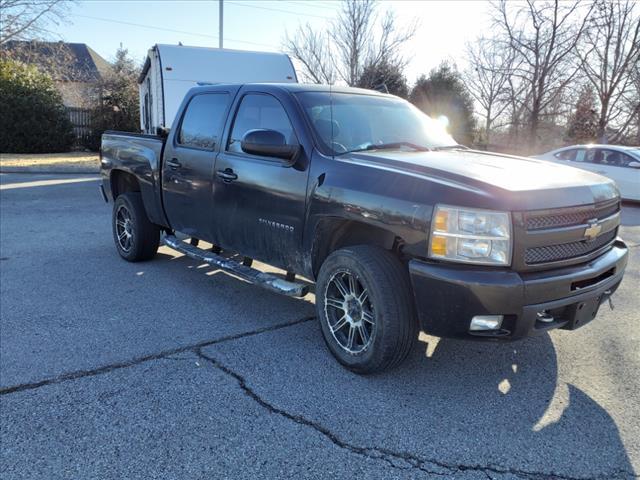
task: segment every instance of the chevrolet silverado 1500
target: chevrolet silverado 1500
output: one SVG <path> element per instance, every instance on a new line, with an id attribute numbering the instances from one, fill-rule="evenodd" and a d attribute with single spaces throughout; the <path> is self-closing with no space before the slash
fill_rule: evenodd
<path id="1" fill-rule="evenodd" d="M 627 261 L 627 247 L 617 234 L 620 221 L 620 199 L 614 183 L 599 175 L 542 161 L 470 150 L 456 143 L 437 122 L 400 98 L 365 90 L 292 84 L 245 84 L 195 87 L 185 96 L 169 134 L 161 136 L 106 132 L 101 142 L 102 190 L 106 201 L 113 201 L 113 235 L 118 253 L 129 262 L 153 258 L 161 242 L 189 256 L 227 270 L 269 289 L 293 296 L 305 296 L 308 286 L 296 274 L 315 281 L 316 308 L 321 331 L 331 353 L 346 367 L 360 373 L 376 372 L 402 362 L 421 330 L 437 336 L 470 339 L 513 340 L 559 328 L 571 330 L 587 324 L 620 284 Z M 252 268 L 253 258 L 288 272 L 280 276 Z M 214 245 L 207 250 L 197 247 L 200 241 Z"/>

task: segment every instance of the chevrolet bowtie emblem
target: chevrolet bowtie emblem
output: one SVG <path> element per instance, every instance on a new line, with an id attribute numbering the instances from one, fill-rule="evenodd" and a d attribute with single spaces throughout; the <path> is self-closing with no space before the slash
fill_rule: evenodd
<path id="1" fill-rule="evenodd" d="M 584 233 L 586 240 L 594 240 L 598 236 L 602 229 L 602 227 L 598 222 L 598 221 L 594 219 L 595 220 L 590 220 L 588 221 L 589 227 L 587 228 L 586 229 Z"/>

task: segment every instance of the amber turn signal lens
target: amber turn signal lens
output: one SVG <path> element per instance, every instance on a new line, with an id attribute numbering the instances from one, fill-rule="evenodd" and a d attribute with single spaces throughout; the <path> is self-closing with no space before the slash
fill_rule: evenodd
<path id="1" fill-rule="evenodd" d="M 435 218 L 435 230 L 438 231 L 447 231 L 448 217 L 448 212 L 443 210 L 439 210 L 436 215 Z"/>
<path id="2" fill-rule="evenodd" d="M 447 241 L 447 237 L 440 237 L 433 235 L 431 241 L 431 250 L 432 254 L 444 256 L 446 253 Z"/>

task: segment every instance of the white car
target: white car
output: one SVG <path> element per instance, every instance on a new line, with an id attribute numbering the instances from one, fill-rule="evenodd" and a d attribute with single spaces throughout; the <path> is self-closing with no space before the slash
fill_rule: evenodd
<path id="1" fill-rule="evenodd" d="M 591 171 L 605 176 L 615 181 L 623 199 L 640 201 L 640 147 L 590 144 L 591 145 L 575 145 L 554 150 L 534 157 L 539 159 L 551 161 Z"/>

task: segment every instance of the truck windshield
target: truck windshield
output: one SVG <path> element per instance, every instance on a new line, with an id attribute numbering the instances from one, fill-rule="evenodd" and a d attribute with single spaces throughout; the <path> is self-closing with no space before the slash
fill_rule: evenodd
<path id="1" fill-rule="evenodd" d="M 335 156 L 356 151 L 390 149 L 408 149 L 421 151 L 446 147 L 460 147 L 457 143 L 446 131 L 444 125 L 428 116 L 411 104 L 398 98 L 374 95 L 342 93 L 316 92 L 304 92 L 297 95 L 312 125 L 325 148 Z"/>

